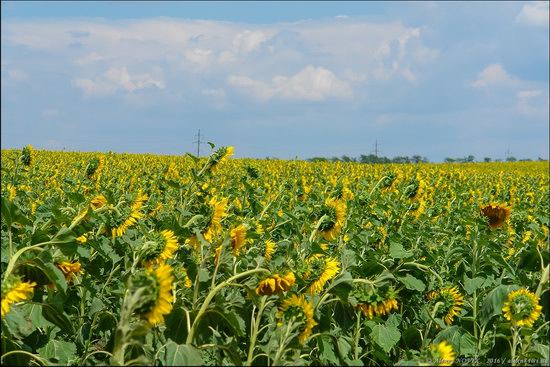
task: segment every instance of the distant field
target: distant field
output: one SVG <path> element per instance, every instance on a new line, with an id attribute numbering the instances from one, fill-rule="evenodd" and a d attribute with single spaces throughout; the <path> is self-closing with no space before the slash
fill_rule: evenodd
<path id="1" fill-rule="evenodd" d="M 549 312 L 548 272 L 549 162 L 441 164 L 365 164 L 243 159 L 231 159 L 233 147 L 216 149 L 209 157 L 57 152 L 26 150 L 2 150 L 2 253 L 2 364 L 109 365 L 137 364 L 148 365 L 309 365 L 458 364 L 544 364 L 548 362 Z"/>

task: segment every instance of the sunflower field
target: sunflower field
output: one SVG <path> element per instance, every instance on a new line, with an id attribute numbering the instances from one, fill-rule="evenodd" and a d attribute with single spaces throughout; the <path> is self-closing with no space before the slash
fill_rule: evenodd
<path id="1" fill-rule="evenodd" d="M 29 146 L 19 150 L 3 150 L 1 158 L 1 284 L 1 365 L 264 365 L 547 365 L 549 360 L 549 254 L 548 250 L 549 192 L 548 162 L 445 164 L 363 164 L 272 160 L 232 159 L 233 147 L 211 147 L 213 153 L 208 157 L 38 151 Z"/>

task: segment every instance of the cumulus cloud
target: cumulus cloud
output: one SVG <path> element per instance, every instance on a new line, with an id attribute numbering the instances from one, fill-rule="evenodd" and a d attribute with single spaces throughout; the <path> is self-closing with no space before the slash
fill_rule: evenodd
<path id="1" fill-rule="evenodd" d="M 323 101 L 329 99 L 347 99 L 353 96 L 352 88 L 346 82 L 339 78 L 331 71 L 322 67 L 315 67 L 311 65 L 307 65 L 304 69 L 292 76 L 277 75 L 267 82 L 252 79 L 248 77 L 232 75 L 228 77 L 228 83 L 232 86 L 250 93 L 257 98 L 264 101 L 268 100 L 272 98 L 299 101 Z"/>
<path id="2" fill-rule="evenodd" d="M 535 104 L 531 101 L 538 99 L 537 97 L 542 96 L 543 94 L 542 90 L 536 89 L 531 89 L 529 90 L 522 90 L 516 93 L 517 101 L 517 111 L 524 115 L 532 115 L 536 114 L 540 112 L 547 111 L 547 106 L 542 106 L 541 103 Z"/>
<path id="3" fill-rule="evenodd" d="M 142 89 L 155 87 L 156 88 L 162 89 L 166 86 L 163 81 L 155 78 L 149 74 L 143 74 L 131 76 L 125 67 L 111 67 L 101 76 L 97 78 L 77 78 L 73 79 L 73 84 L 82 90 L 85 96 L 89 97 L 94 96 L 98 96 L 111 94 L 118 90 L 122 90 L 128 92 L 133 92 Z"/>
<path id="4" fill-rule="evenodd" d="M 260 31 L 256 31 L 245 30 L 245 31 L 237 34 L 233 39 L 233 45 L 238 52 L 250 52 L 258 50 L 262 43 L 263 43 L 267 40 L 267 36 L 264 32 Z"/>
<path id="5" fill-rule="evenodd" d="M 534 1 L 524 5 L 521 10 L 516 17 L 516 22 L 529 26 L 548 27 L 549 23 L 549 1 Z"/>
<path id="6" fill-rule="evenodd" d="M 508 74 L 501 64 L 497 63 L 489 65 L 483 70 L 478 74 L 478 79 L 474 81 L 471 85 L 475 88 L 486 88 L 490 86 L 496 86 L 509 85 L 517 79 Z"/>

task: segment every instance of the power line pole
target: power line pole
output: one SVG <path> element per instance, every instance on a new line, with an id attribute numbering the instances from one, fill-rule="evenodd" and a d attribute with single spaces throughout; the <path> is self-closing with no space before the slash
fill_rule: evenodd
<path id="1" fill-rule="evenodd" d="M 378 153 L 382 153 L 381 152 L 380 150 L 379 152 L 377 140 L 375 140 L 375 146 L 374 153 L 377 159 L 378 157 Z"/>
<path id="2" fill-rule="evenodd" d="M 201 133 L 199 128 L 197 136 L 197 140 L 192 143 L 197 143 L 197 157 L 200 157 L 200 144 L 204 144 L 204 141 L 201 141 Z"/>

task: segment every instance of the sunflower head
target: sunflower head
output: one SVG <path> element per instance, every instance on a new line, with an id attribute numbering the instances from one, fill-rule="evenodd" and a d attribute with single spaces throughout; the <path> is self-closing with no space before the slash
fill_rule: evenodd
<path id="1" fill-rule="evenodd" d="M 81 272 L 81 265 L 79 261 L 71 262 L 62 261 L 58 263 L 57 262 L 57 267 L 62 271 L 65 276 L 66 280 L 71 281 L 76 275 L 77 274 Z"/>
<path id="2" fill-rule="evenodd" d="M 231 242 L 232 250 L 234 255 L 237 256 L 239 255 L 240 251 L 244 245 L 246 240 L 246 236 L 247 228 L 245 225 L 242 224 L 231 230 L 230 234 L 231 236 Z"/>
<path id="3" fill-rule="evenodd" d="M 142 317 L 147 320 L 150 325 L 155 325 L 164 321 L 164 316 L 171 312 L 173 299 L 172 292 L 172 284 L 174 279 L 170 265 L 164 264 L 155 268 L 151 266 L 140 272 L 132 278 L 131 287 L 131 292 L 136 292 L 141 289 L 142 295 L 137 307 L 134 311 Z"/>
<path id="4" fill-rule="evenodd" d="M 26 166 L 30 166 L 32 163 L 34 156 L 34 151 L 33 147 L 30 144 L 23 148 L 23 149 L 21 153 L 20 159 L 22 163 Z"/>
<path id="5" fill-rule="evenodd" d="M 523 288 L 509 293 L 502 309 L 504 317 L 515 326 L 523 326 L 532 327 L 534 323 L 540 315 L 543 307 L 539 303 L 539 297 L 526 289 Z"/>
<path id="6" fill-rule="evenodd" d="M 452 346 L 443 340 L 436 345 L 434 344 L 430 345 L 429 352 L 429 358 L 431 363 L 438 366 L 451 366 L 455 359 L 455 353 L 453 350 Z"/>
<path id="7" fill-rule="evenodd" d="M 31 298 L 36 284 L 35 282 L 23 282 L 20 277 L 14 275 L 10 275 L 2 282 L 1 289 L 1 317 L 3 318 L 10 310 L 12 305 L 15 303 L 21 302 Z"/>
<path id="8" fill-rule="evenodd" d="M 141 249 L 141 258 L 147 265 L 156 264 L 162 264 L 167 260 L 173 258 L 175 253 L 179 247 L 178 241 L 173 231 L 169 230 L 163 230 L 160 232 L 154 232 L 146 234 L 146 240 Z"/>
<path id="9" fill-rule="evenodd" d="M 334 258 L 330 257 L 326 257 L 320 254 L 315 254 L 306 260 L 307 270 L 304 275 L 303 279 L 307 281 L 309 285 L 308 292 L 311 294 L 315 294 L 320 293 L 327 281 L 328 281 L 336 276 L 340 270 L 340 263 Z"/>
<path id="10" fill-rule="evenodd" d="M 274 253 L 276 252 L 277 248 L 277 244 L 271 240 L 266 240 L 265 242 L 265 246 L 264 257 L 266 261 L 270 261 L 271 260 Z"/>
<path id="11" fill-rule="evenodd" d="M 346 206 L 344 202 L 337 199 L 332 198 L 328 198 L 323 205 L 320 210 L 319 214 L 319 218 L 325 216 L 325 219 L 320 223 L 319 230 L 322 234 L 325 240 L 330 241 L 334 240 L 340 232 L 344 224 L 346 212 Z"/>
<path id="12" fill-rule="evenodd" d="M 95 196 L 90 202 L 90 207 L 95 211 L 101 208 L 107 204 L 107 199 L 102 195 L 97 195 L 99 196 Z"/>
<path id="13" fill-rule="evenodd" d="M 464 304 L 463 297 L 456 287 L 446 287 L 439 290 L 430 291 L 427 295 L 428 300 L 432 302 L 434 305 L 439 302 L 443 302 L 442 303 L 437 310 L 436 316 L 439 317 L 444 318 L 444 320 L 447 325 L 451 325 L 455 316 L 459 315 L 462 308 L 463 302 Z"/>
<path id="14" fill-rule="evenodd" d="M 228 147 L 222 147 L 212 154 L 209 161 L 209 170 L 210 172 L 214 172 L 218 169 L 219 165 L 225 161 L 234 154 L 234 149 L 233 145 Z"/>
<path id="15" fill-rule="evenodd" d="M 294 284 L 296 280 L 295 276 L 293 272 L 289 271 L 284 275 L 274 274 L 260 281 L 256 290 L 257 295 L 269 295 L 278 294 L 284 291 L 288 291 Z"/>
<path id="16" fill-rule="evenodd" d="M 278 325 L 282 326 L 283 322 L 286 321 L 294 320 L 293 322 L 299 323 L 300 327 L 299 342 L 303 344 L 311 334 L 313 327 L 318 324 L 314 319 L 314 312 L 312 303 L 307 301 L 303 295 L 294 295 L 284 300 L 282 304 L 281 304 L 277 313 L 277 317 L 279 320 Z"/>
<path id="17" fill-rule="evenodd" d="M 481 212 L 483 216 L 487 218 L 489 223 L 490 228 L 493 229 L 500 227 L 509 220 L 511 213 L 511 208 L 505 204 L 496 204 L 492 203 L 494 204 L 487 205 L 481 208 Z"/>

